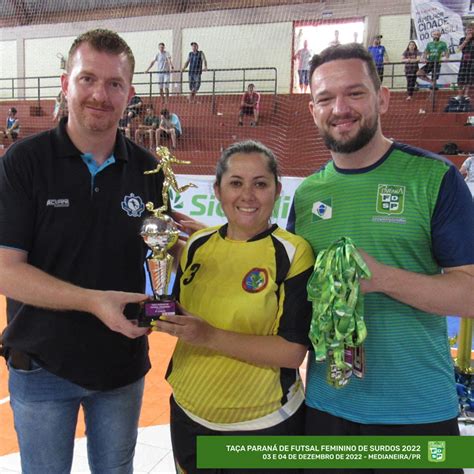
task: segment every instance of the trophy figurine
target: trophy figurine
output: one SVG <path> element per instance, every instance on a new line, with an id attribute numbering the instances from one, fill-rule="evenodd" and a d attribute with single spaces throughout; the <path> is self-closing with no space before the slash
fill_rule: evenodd
<path id="1" fill-rule="evenodd" d="M 164 175 L 164 179 L 162 191 L 162 207 L 155 208 L 152 202 L 146 203 L 146 209 L 152 214 L 145 218 L 142 224 L 140 234 L 146 244 L 152 251 L 151 255 L 147 257 L 146 263 L 153 291 L 152 299 L 144 303 L 138 319 L 139 327 L 149 327 L 151 323 L 165 314 L 175 314 L 176 304 L 171 295 L 167 294 L 172 269 L 173 257 L 167 252 L 178 241 L 179 231 L 173 219 L 164 213 L 168 210 L 168 194 L 170 186 L 176 192 L 181 193 L 196 185 L 192 183 L 179 187 L 174 173 L 171 164 L 190 164 L 189 161 L 177 160 L 166 147 L 157 147 L 156 152 L 159 159 L 157 167 L 153 170 L 147 171 L 143 174 L 154 174 L 162 170 Z"/>

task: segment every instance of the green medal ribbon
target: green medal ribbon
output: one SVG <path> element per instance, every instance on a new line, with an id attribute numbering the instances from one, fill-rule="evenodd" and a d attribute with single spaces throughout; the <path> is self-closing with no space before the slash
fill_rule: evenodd
<path id="1" fill-rule="evenodd" d="M 369 269 L 350 238 L 344 236 L 319 253 L 314 266 L 314 270 L 307 284 L 308 300 L 312 302 L 312 318 L 309 337 L 314 348 L 316 361 L 324 361 L 329 354 L 329 372 L 328 381 L 336 387 L 343 387 L 348 381 L 347 372 L 351 370 L 351 365 L 344 360 L 344 352 L 346 347 L 355 347 L 361 345 L 367 336 L 367 332 L 363 316 L 364 308 L 363 295 L 360 291 L 360 278 L 371 279 L 371 274 Z"/>

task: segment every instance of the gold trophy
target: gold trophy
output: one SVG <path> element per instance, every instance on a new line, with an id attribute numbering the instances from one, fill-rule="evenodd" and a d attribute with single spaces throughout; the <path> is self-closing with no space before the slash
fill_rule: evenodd
<path id="1" fill-rule="evenodd" d="M 159 146 L 156 150 L 158 164 L 156 168 L 143 174 L 154 174 L 163 171 L 164 177 L 162 192 L 162 206 L 156 209 L 151 201 L 146 204 L 146 209 L 152 214 L 143 220 L 140 233 L 145 243 L 152 251 L 146 262 L 153 292 L 153 298 L 143 304 L 143 310 L 139 313 L 138 324 L 142 327 L 149 327 L 152 322 L 164 314 L 175 314 L 176 304 L 171 295 L 167 294 L 172 268 L 173 258 L 167 251 L 178 241 L 179 231 L 173 219 L 163 213 L 168 210 L 169 190 L 170 186 L 176 192 L 181 193 L 192 187 L 198 187 L 192 183 L 179 187 L 174 173 L 171 164 L 190 164 L 190 161 L 179 160 L 170 154 L 168 148 Z"/>

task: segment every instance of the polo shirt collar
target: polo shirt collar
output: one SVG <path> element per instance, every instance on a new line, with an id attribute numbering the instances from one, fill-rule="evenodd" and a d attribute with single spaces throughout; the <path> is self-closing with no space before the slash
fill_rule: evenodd
<path id="1" fill-rule="evenodd" d="M 56 156 L 58 157 L 79 156 L 83 154 L 80 150 L 78 150 L 69 137 L 66 130 L 67 117 L 60 120 L 59 125 L 53 130 L 53 138 L 56 150 Z M 128 160 L 128 153 L 125 139 L 122 133 L 117 128 L 117 132 L 115 146 L 112 154 L 116 160 L 127 162 Z"/>

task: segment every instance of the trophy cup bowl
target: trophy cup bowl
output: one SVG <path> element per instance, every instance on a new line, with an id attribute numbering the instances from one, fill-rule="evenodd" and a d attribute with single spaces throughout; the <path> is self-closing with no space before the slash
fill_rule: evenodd
<path id="1" fill-rule="evenodd" d="M 167 293 L 172 269 L 173 257 L 167 252 L 178 240 L 179 232 L 173 220 L 168 216 L 164 214 L 158 213 L 145 218 L 142 224 L 140 234 L 146 244 L 152 251 L 151 255 L 146 260 L 147 269 L 150 276 L 151 284 L 153 291 L 153 298 L 145 302 L 138 318 L 138 325 L 141 327 L 149 327 L 153 321 L 157 320 L 164 314 L 175 314 L 176 308 L 176 303 Z"/>

